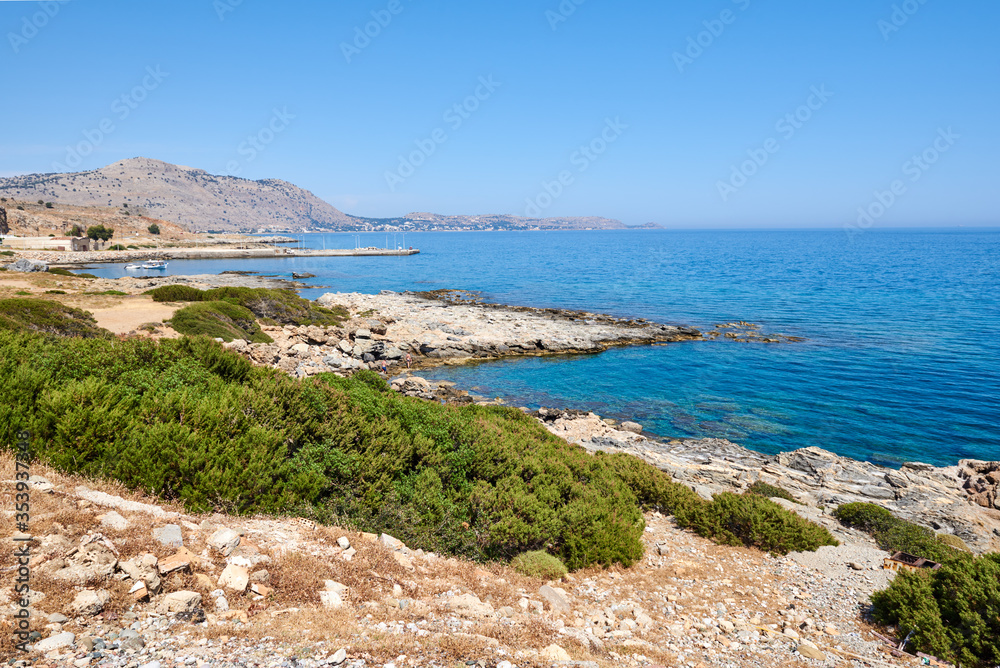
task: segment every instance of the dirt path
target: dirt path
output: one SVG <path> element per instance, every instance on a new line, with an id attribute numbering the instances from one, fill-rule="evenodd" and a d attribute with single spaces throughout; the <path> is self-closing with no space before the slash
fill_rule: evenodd
<path id="1" fill-rule="evenodd" d="M 151 298 L 143 296 L 137 296 L 125 299 L 118 305 L 110 308 L 94 309 L 89 309 L 93 314 L 99 326 L 117 334 L 122 334 L 135 330 L 142 324 L 151 322 L 158 323 L 170 318 L 179 307 L 162 303 L 154 302 Z"/>

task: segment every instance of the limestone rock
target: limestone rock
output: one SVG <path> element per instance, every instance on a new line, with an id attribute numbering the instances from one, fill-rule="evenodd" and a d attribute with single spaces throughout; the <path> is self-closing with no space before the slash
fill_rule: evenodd
<path id="1" fill-rule="evenodd" d="M 201 594 L 191 591 L 177 591 L 165 595 L 159 602 L 156 609 L 158 613 L 162 614 L 173 613 L 190 613 L 200 608 L 202 599 Z"/>
<path id="2" fill-rule="evenodd" d="M 816 647 L 809 644 L 798 644 L 797 650 L 801 656 L 815 660 L 823 661 L 826 659 L 826 655 Z"/>
<path id="3" fill-rule="evenodd" d="M 218 582 L 219 586 L 239 592 L 244 592 L 249 584 L 249 573 L 246 568 L 232 564 L 228 564 L 222 572 Z"/>
<path id="4" fill-rule="evenodd" d="M 43 653 L 71 646 L 74 644 L 76 638 L 75 634 L 68 632 L 62 632 L 51 636 L 34 644 L 33 649 L 38 652 Z"/>
<path id="5" fill-rule="evenodd" d="M 571 611 L 572 605 L 566 592 L 561 588 L 544 585 L 538 589 L 539 596 L 545 600 L 553 611 L 560 613 L 567 613 Z"/>
<path id="6" fill-rule="evenodd" d="M 476 596 L 470 593 L 452 597 L 447 604 L 448 609 L 461 615 L 476 618 L 491 616 L 495 613 L 492 605 L 482 601 Z"/>
<path id="7" fill-rule="evenodd" d="M 93 542 L 76 549 L 65 559 L 59 559 L 49 562 L 47 570 L 52 570 L 51 575 L 54 579 L 68 582 L 77 585 L 82 585 L 89 581 L 105 578 L 113 573 L 118 563 L 117 557 L 107 546 L 99 542 Z"/>
<path id="8" fill-rule="evenodd" d="M 110 597 L 109 591 L 101 590 L 85 590 L 78 593 L 72 602 L 69 606 L 69 612 L 75 616 L 93 616 L 99 614 L 103 609 Z"/>
<path id="9" fill-rule="evenodd" d="M 572 659 L 566 650 L 556 644 L 550 644 L 541 651 L 539 655 L 543 660 L 556 662 L 571 661 Z"/>
<path id="10" fill-rule="evenodd" d="M 183 547 L 183 539 L 181 527 L 175 524 L 168 524 L 152 531 L 153 538 L 162 544 L 169 547 Z"/>
<path id="11" fill-rule="evenodd" d="M 320 599 L 322 604 L 325 608 L 334 609 L 342 607 L 344 604 L 341 594 L 336 591 L 331 591 L 328 590 L 319 592 Z"/>
<path id="12" fill-rule="evenodd" d="M 128 527 L 128 521 L 121 515 L 117 512 L 112 510 L 106 513 L 100 517 L 102 527 L 107 527 L 116 531 L 125 531 Z"/>
<path id="13" fill-rule="evenodd" d="M 223 527 L 216 530 L 208 539 L 207 544 L 221 554 L 222 556 L 227 557 L 236 549 L 240 542 L 240 537 L 238 533 L 227 528 Z"/>

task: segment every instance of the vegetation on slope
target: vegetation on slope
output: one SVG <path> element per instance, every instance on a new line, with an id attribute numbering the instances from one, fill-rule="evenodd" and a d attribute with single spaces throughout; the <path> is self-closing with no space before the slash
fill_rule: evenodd
<path id="1" fill-rule="evenodd" d="M 901 637 L 915 630 L 910 647 L 945 660 L 976 668 L 989 668 L 1000 665 L 1000 553 L 976 557 L 965 555 L 951 557 L 939 570 L 915 572 L 900 571 L 887 589 L 872 595 L 873 617 L 877 622 L 896 627 Z"/>
<path id="2" fill-rule="evenodd" d="M 96 322 L 89 312 L 69 307 L 52 300 L 13 298 L 0 301 L 0 330 L 28 331 L 76 337 L 110 337 L 111 333 L 97 326 Z"/>
<path id="3" fill-rule="evenodd" d="M 591 565 L 632 564 L 642 556 L 643 505 L 674 513 L 682 525 L 722 542 L 782 552 L 834 543 L 828 533 L 761 497 L 722 494 L 707 502 L 645 462 L 625 455 L 592 455 L 550 434 L 536 420 L 513 408 L 443 405 L 398 395 L 374 372 L 362 372 L 347 380 L 327 373 L 310 379 L 293 379 L 274 369 L 258 367 L 204 336 L 159 341 L 62 338 L 0 328 L 0 394 L 8 399 L 0 407 L 0 442 L 13 444 L 16 431 L 31 431 L 33 453 L 63 470 L 110 478 L 183 503 L 192 510 L 299 514 L 367 531 L 385 531 L 416 547 L 484 560 L 505 559 L 540 549 L 557 556 L 572 570 Z"/>
<path id="4" fill-rule="evenodd" d="M 260 288 L 230 287 L 218 288 L 205 291 L 185 285 L 166 285 L 147 291 L 157 302 L 181 302 L 224 301 L 247 308 L 258 318 L 268 324 L 333 326 L 342 324 L 349 314 L 340 307 L 332 309 L 322 307 L 311 301 L 301 297 L 291 290 Z"/>
<path id="5" fill-rule="evenodd" d="M 262 332 L 253 313 L 244 307 L 224 301 L 197 302 L 177 311 L 168 323 L 179 333 L 193 336 L 204 335 L 213 338 L 221 338 L 227 342 L 236 339 L 242 339 L 252 342 L 270 343 L 274 339 Z"/>
<path id="6" fill-rule="evenodd" d="M 961 540 L 956 537 L 946 539 L 938 536 L 930 529 L 899 518 L 886 509 L 875 504 L 858 502 L 845 504 L 838 507 L 833 514 L 842 524 L 869 533 L 876 541 L 879 547 L 890 552 L 901 551 L 934 561 L 941 562 L 956 556 L 956 549 L 967 551 L 968 549 Z"/>

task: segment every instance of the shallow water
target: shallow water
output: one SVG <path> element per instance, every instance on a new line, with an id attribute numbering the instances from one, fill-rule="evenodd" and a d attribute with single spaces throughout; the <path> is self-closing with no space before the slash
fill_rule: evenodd
<path id="1" fill-rule="evenodd" d="M 1000 356 L 1000 231 L 955 229 L 947 230 L 872 230 L 849 239 L 842 231 L 666 231 L 423 233 L 406 234 L 405 245 L 421 248 L 421 255 L 395 258 L 277 258 L 257 261 L 195 260 L 170 262 L 169 274 L 217 273 L 231 268 L 289 275 L 291 271 L 317 274 L 303 295 L 314 298 L 327 291 L 470 289 L 498 302 L 592 310 L 707 328 L 735 319 L 758 323 L 762 330 L 806 337 L 803 343 L 778 345 L 702 342 L 616 349 L 594 356 L 530 358 L 439 369 L 424 373 L 518 405 L 586 408 L 607 416 L 634 419 L 662 436 L 722 436 L 767 453 L 814 445 L 857 458 L 893 465 L 910 459 L 950 465 L 960 458 L 1000 459 L 1000 375 L 996 361 Z M 307 247 L 354 247 L 355 234 L 304 236 Z M 360 235 L 361 246 L 393 244 L 392 234 Z M 123 265 L 105 265 L 92 271 L 103 276 L 124 275 Z"/>

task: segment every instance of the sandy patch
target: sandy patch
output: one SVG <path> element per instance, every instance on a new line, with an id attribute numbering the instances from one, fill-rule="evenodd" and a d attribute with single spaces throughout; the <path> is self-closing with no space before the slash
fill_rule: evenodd
<path id="1" fill-rule="evenodd" d="M 143 296 L 123 299 L 120 304 L 110 308 L 90 309 L 99 326 L 117 334 L 121 334 L 131 332 L 143 324 L 151 322 L 159 323 L 166 319 L 171 318 L 179 306 L 155 302 L 151 298 Z"/>

